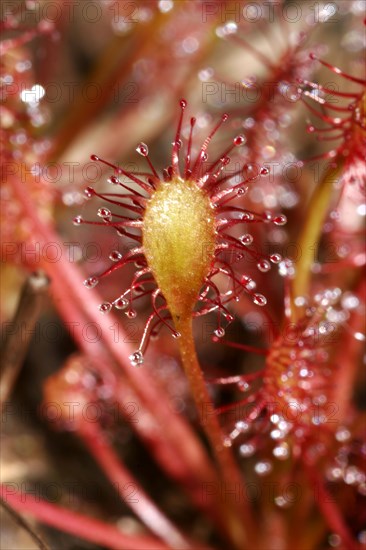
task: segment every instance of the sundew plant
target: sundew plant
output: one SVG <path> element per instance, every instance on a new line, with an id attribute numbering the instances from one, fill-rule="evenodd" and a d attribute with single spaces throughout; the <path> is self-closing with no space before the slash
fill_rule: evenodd
<path id="1" fill-rule="evenodd" d="M 172 550 L 360 550 L 366 546 L 365 377 L 362 363 L 365 334 L 364 240 L 366 157 L 365 1 L 357 0 L 326 2 L 201 1 L 13 0 L 1 5 L 1 140 L 2 256 L 1 475 L 2 544 L 4 548 Z"/>

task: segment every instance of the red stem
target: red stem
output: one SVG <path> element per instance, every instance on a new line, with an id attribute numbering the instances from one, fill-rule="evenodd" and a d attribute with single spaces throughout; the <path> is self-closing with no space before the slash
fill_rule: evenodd
<path id="1" fill-rule="evenodd" d="M 121 499 L 128 505 L 150 530 L 166 542 L 170 548 L 175 549 L 184 550 L 192 548 L 191 544 L 180 534 L 178 530 L 157 507 L 144 491 L 137 481 L 123 465 L 100 428 L 96 423 L 83 421 L 78 428 L 78 432 L 94 458 L 98 463 L 117 491 Z"/>
<path id="2" fill-rule="evenodd" d="M 322 478 L 320 476 L 314 466 L 307 464 L 304 459 L 304 465 L 309 477 L 311 480 L 317 496 L 316 501 L 324 517 L 324 518 L 330 529 L 340 536 L 344 545 L 347 550 L 359 550 L 359 546 L 353 538 L 351 533 L 342 516 L 341 512 L 326 488 Z"/>
<path id="3" fill-rule="evenodd" d="M 10 484 L 1 484 L 0 487 L 3 500 L 18 512 L 27 514 L 48 525 L 78 537 L 109 548 L 117 550 L 157 550 L 169 550 L 168 546 L 152 537 L 142 536 L 132 536 L 123 534 L 118 528 L 98 520 L 44 501 L 40 501 L 35 497 L 29 494 L 14 491 L 14 483 Z"/>

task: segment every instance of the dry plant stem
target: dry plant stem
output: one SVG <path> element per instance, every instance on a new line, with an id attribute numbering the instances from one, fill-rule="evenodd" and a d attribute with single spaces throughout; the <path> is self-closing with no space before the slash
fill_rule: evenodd
<path id="1" fill-rule="evenodd" d="M 50 548 L 27 522 L 20 516 L 18 512 L 13 509 L 4 499 L 1 495 L 0 500 L 1 507 L 2 506 L 19 526 L 26 531 L 36 544 L 40 550 L 50 550 Z"/>
<path id="2" fill-rule="evenodd" d="M 31 274 L 24 284 L 19 302 L 13 323 L 14 330 L 7 337 L 2 352 L 2 361 L 0 369 L 0 403 L 2 407 L 10 395 L 15 383 L 25 358 L 32 335 L 33 330 L 41 312 L 46 294 L 49 286 L 49 281 L 45 274 L 41 272 Z M 26 330 L 22 330 L 22 326 L 26 326 Z"/>
<path id="3" fill-rule="evenodd" d="M 176 528 L 157 507 L 154 502 L 150 499 L 140 486 L 136 480 L 124 466 L 107 440 L 99 426 L 93 422 L 87 422 L 83 421 L 78 428 L 78 432 L 94 458 L 98 463 L 117 491 L 120 497 L 135 513 L 153 533 L 166 542 L 170 548 L 180 550 L 193 549 L 191 545 Z"/>
<path id="4" fill-rule="evenodd" d="M 18 512 L 35 518 L 39 521 L 57 529 L 61 530 L 77 537 L 105 547 L 117 550 L 157 550 L 169 550 L 169 547 L 164 543 L 157 541 L 154 537 L 125 535 L 119 529 L 114 526 L 76 512 L 67 510 L 59 506 L 44 501 L 40 501 L 35 497 L 29 494 L 14 491 L 13 483 L 8 490 L 7 484 L 1 484 L 0 487 L 2 498 L 5 502 Z"/>
<path id="5" fill-rule="evenodd" d="M 100 364 L 121 378 L 121 371 L 126 375 L 125 385 L 131 385 L 141 401 L 142 407 L 140 413 L 147 414 L 155 433 L 153 443 L 140 422 L 132 424 L 155 458 L 167 472 L 181 484 L 194 503 L 211 516 L 221 530 L 226 533 L 226 528 L 217 494 L 202 502 L 202 487 L 204 483 L 218 484 L 218 477 L 200 442 L 184 419 L 173 412 L 173 408 L 165 395 L 157 388 L 148 371 L 131 368 L 128 357 L 133 351 L 125 342 L 122 332 L 117 346 L 110 328 L 111 320 L 98 314 L 98 305 L 101 299 L 95 294 L 91 295 L 82 285 L 82 277 L 77 268 L 66 260 L 67 255 L 66 250 L 58 264 L 48 262 L 42 257 L 42 266 L 52 280 L 51 293 L 55 306 L 67 325 L 73 323 L 73 337 L 81 350 L 89 357 L 93 364 Z M 57 243 L 62 251 L 64 246 L 52 228 L 40 220 L 27 191 L 28 187 L 15 178 L 11 182 L 25 215 L 33 225 L 33 234 L 40 242 L 40 247 L 49 242 Z M 100 328 L 103 340 L 92 343 L 86 341 L 82 329 L 91 323 Z M 115 363 L 120 367 L 120 371 L 113 370 Z"/>
<path id="6" fill-rule="evenodd" d="M 231 448 L 224 445 L 224 437 L 211 399 L 209 395 L 203 375 L 196 354 L 192 331 L 192 315 L 174 317 L 175 329 L 182 335 L 179 339 L 179 345 L 182 363 L 197 407 L 202 426 L 209 441 L 220 472 L 220 485 L 219 491 L 223 489 L 225 496 L 225 502 L 223 508 L 223 512 L 230 529 L 231 541 L 234 547 L 241 550 L 246 549 L 250 540 L 251 548 L 255 548 L 255 532 L 252 528 L 251 512 L 242 498 L 239 505 L 236 497 L 241 494 L 242 476 L 232 454 Z M 226 492 L 233 491 L 233 499 L 228 501 Z"/>
<path id="7" fill-rule="evenodd" d="M 336 159 L 336 166 L 328 168 L 322 180 L 315 190 L 308 206 L 305 224 L 300 235 L 298 242 L 299 248 L 301 252 L 301 256 L 296 265 L 296 272 L 292 287 L 292 300 L 299 296 L 307 296 L 309 291 L 309 287 L 311 275 L 311 270 L 317 250 L 325 217 L 329 209 L 330 199 L 334 188 L 334 184 L 341 172 L 343 163 L 340 159 Z M 303 313 L 302 308 L 292 307 L 293 322 L 296 322 Z"/>
<path id="8" fill-rule="evenodd" d="M 304 463 L 305 467 L 309 477 L 310 478 L 317 493 L 317 503 L 323 514 L 325 520 L 329 528 L 337 534 L 338 534 L 341 539 L 344 546 L 348 550 L 360 550 L 360 546 L 358 544 L 353 538 L 351 533 L 344 521 L 344 519 L 334 500 L 327 490 L 322 479 L 315 466 Z"/>

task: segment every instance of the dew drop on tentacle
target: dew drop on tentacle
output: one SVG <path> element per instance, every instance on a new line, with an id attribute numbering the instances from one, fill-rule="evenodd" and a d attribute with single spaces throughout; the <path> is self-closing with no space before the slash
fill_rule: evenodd
<path id="1" fill-rule="evenodd" d="M 95 287 L 99 282 L 99 280 L 97 277 L 93 276 L 88 278 L 83 283 L 86 288 L 91 289 Z"/>
<path id="2" fill-rule="evenodd" d="M 118 177 L 114 175 L 113 175 L 108 178 L 108 182 L 114 185 L 118 185 L 120 182 Z"/>
<path id="3" fill-rule="evenodd" d="M 261 259 L 257 264 L 257 268 L 262 272 L 267 272 L 271 269 L 271 265 L 269 261 L 265 259 Z"/>
<path id="4" fill-rule="evenodd" d="M 282 215 L 277 216 L 272 220 L 275 225 L 281 226 L 286 224 L 287 220 L 286 216 L 282 214 Z"/>
<path id="5" fill-rule="evenodd" d="M 122 296 L 121 296 L 114 301 L 113 304 L 115 308 L 121 310 L 125 309 L 128 305 L 128 300 Z"/>
<path id="6" fill-rule="evenodd" d="M 84 191 L 84 193 L 86 197 L 87 198 L 91 198 L 95 193 L 94 188 L 90 187 L 87 187 Z"/>
<path id="7" fill-rule="evenodd" d="M 106 314 L 110 312 L 112 308 L 112 304 L 108 302 L 103 302 L 105 303 L 100 304 L 98 308 L 99 310 L 102 314 Z"/>
<path id="8" fill-rule="evenodd" d="M 132 319 L 136 318 L 137 314 L 137 312 L 135 310 L 131 309 L 129 310 L 125 313 L 128 318 Z"/>
<path id="9" fill-rule="evenodd" d="M 148 146 L 145 143 L 141 142 L 139 142 L 141 143 L 137 146 L 136 151 L 141 155 L 145 157 L 147 157 L 149 152 Z"/>
<path id="10" fill-rule="evenodd" d="M 256 284 L 254 280 L 248 276 L 244 275 L 243 275 L 241 279 L 241 284 L 248 290 L 253 290 L 255 287 L 256 289 Z"/>
<path id="11" fill-rule="evenodd" d="M 242 244 L 247 246 L 251 244 L 252 244 L 253 240 L 253 236 L 249 234 L 243 234 L 239 239 Z"/>
<path id="12" fill-rule="evenodd" d="M 104 219 L 102 220 L 109 221 L 110 221 L 112 217 L 112 213 L 111 212 L 108 208 L 102 207 L 98 209 L 97 214 L 100 217 Z"/>
<path id="13" fill-rule="evenodd" d="M 93 161 L 99 161 L 99 157 L 97 155 L 93 154 L 90 156 L 90 159 Z"/>
<path id="14" fill-rule="evenodd" d="M 270 261 L 275 264 L 277 264 L 281 262 L 282 260 L 282 256 L 280 254 L 276 253 L 270 255 Z"/>
<path id="15" fill-rule="evenodd" d="M 173 141 L 172 144 L 175 148 L 176 147 L 178 150 L 182 148 L 183 143 L 181 139 L 180 139 Z"/>
<path id="16" fill-rule="evenodd" d="M 250 390 L 250 386 L 246 381 L 242 380 L 240 380 L 237 384 L 238 389 L 242 392 L 246 392 Z"/>
<path id="17" fill-rule="evenodd" d="M 119 251 L 115 250 L 109 254 L 109 259 L 114 262 L 116 262 L 122 259 L 123 256 Z"/>
<path id="18" fill-rule="evenodd" d="M 270 461 L 266 460 L 267 461 L 260 461 L 255 464 L 254 469 L 258 476 L 264 476 L 268 474 L 272 471 L 272 464 Z"/>
<path id="19" fill-rule="evenodd" d="M 172 337 L 175 339 L 179 339 L 181 337 L 181 333 L 177 331 L 173 331 L 172 333 Z"/>
<path id="20" fill-rule="evenodd" d="M 262 294 L 256 293 L 252 295 L 254 303 L 259 306 L 265 306 L 267 302 L 267 300 Z"/>
<path id="21" fill-rule="evenodd" d="M 143 364 L 144 360 L 143 355 L 141 351 L 137 351 L 130 355 L 129 358 L 132 366 L 137 367 L 141 366 Z"/>
<path id="22" fill-rule="evenodd" d="M 242 420 L 240 420 L 235 423 L 235 429 L 239 431 L 240 433 L 244 433 L 248 431 L 250 427 L 249 423 Z"/>
<path id="23" fill-rule="evenodd" d="M 73 225 L 77 226 L 81 225 L 84 221 L 81 215 L 76 216 L 73 220 Z"/>
<path id="24" fill-rule="evenodd" d="M 239 146 L 245 143 L 246 141 L 246 139 L 244 135 L 239 135 L 235 137 L 233 141 L 235 146 Z"/>
<path id="25" fill-rule="evenodd" d="M 219 338 L 221 338 L 225 336 L 225 330 L 221 327 L 219 328 L 217 328 L 214 332 L 215 336 Z"/>
<path id="26" fill-rule="evenodd" d="M 256 449 L 255 445 L 252 443 L 244 443 L 246 444 L 242 444 L 239 448 L 239 452 L 241 456 L 245 457 L 249 457 L 253 455 L 255 453 Z"/>

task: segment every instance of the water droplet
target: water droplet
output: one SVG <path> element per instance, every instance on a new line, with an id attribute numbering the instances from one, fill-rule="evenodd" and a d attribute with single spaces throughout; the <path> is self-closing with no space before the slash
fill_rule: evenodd
<path id="1" fill-rule="evenodd" d="M 358 307 L 360 302 L 358 297 L 350 292 L 345 292 L 341 300 L 341 306 L 348 310 L 354 309 Z"/>
<path id="2" fill-rule="evenodd" d="M 309 55 L 310 59 L 315 60 L 317 59 L 317 57 L 315 53 L 313 52 L 312 51 Z"/>
<path id="3" fill-rule="evenodd" d="M 250 426 L 247 422 L 243 421 L 238 421 L 235 423 L 235 427 L 238 431 L 243 433 L 249 430 Z"/>
<path id="4" fill-rule="evenodd" d="M 234 145 L 239 146 L 245 143 L 246 139 L 244 135 L 239 135 L 235 137 L 233 141 L 234 143 Z"/>
<path id="5" fill-rule="evenodd" d="M 252 244 L 253 240 L 253 236 L 249 234 L 244 234 L 239 238 L 240 242 L 244 245 L 248 245 Z"/>
<path id="6" fill-rule="evenodd" d="M 328 537 L 329 545 L 332 547 L 338 547 L 341 543 L 342 542 L 341 537 L 337 534 L 333 533 Z"/>
<path id="7" fill-rule="evenodd" d="M 250 386 L 246 381 L 240 380 L 237 384 L 238 389 L 242 392 L 246 392 L 249 391 L 250 387 Z"/>
<path id="8" fill-rule="evenodd" d="M 135 310 L 131 309 L 126 312 L 126 316 L 131 319 L 136 318 L 137 314 Z"/>
<path id="9" fill-rule="evenodd" d="M 342 427 L 338 429 L 335 435 L 336 440 L 340 442 L 344 442 L 349 440 L 351 436 L 351 435 L 350 431 L 346 428 L 344 427 Z"/>
<path id="10" fill-rule="evenodd" d="M 95 193 L 93 188 L 91 187 L 87 187 L 84 191 L 84 193 L 87 198 L 91 198 L 94 194 Z"/>
<path id="11" fill-rule="evenodd" d="M 287 459 L 289 455 L 289 451 L 288 444 L 284 442 L 274 448 L 273 451 L 273 455 L 277 458 L 281 460 L 283 460 Z"/>
<path id="12" fill-rule="evenodd" d="M 276 216 L 273 220 L 273 223 L 280 226 L 285 225 L 287 223 L 287 219 L 285 215 L 281 214 L 283 215 Z"/>
<path id="13" fill-rule="evenodd" d="M 95 287 L 99 282 L 99 279 L 96 277 L 92 276 L 85 280 L 84 281 L 83 283 L 86 288 L 91 289 Z"/>
<path id="14" fill-rule="evenodd" d="M 111 212 L 108 208 L 102 207 L 98 209 L 97 214 L 99 217 L 103 218 L 104 221 L 110 221 L 112 217 L 112 213 Z"/>
<path id="15" fill-rule="evenodd" d="M 239 447 L 239 453 L 242 455 L 240 456 L 249 457 L 253 455 L 256 449 L 254 444 L 250 443 L 245 443 Z"/>
<path id="16" fill-rule="evenodd" d="M 93 161 L 99 161 L 99 157 L 97 155 L 93 154 L 90 156 L 90 159 Z"/>
<path id="17" fill-rule="evenodd" d="M 256 286 L 256 285 L 255 281 L 251 278 L 245 275 L 243 275 L 241 279 L 241 284 L 248 290 L 253 290 Z"/>
<path id="18" fill-rule="evenodd" d="M 270 256 L 270 261 L 275 264 L 277 264 L 281 262 L 282 260 L 282 256 L 280 254 L 276 253 L 271 255 Z"/>
<path id="19" fill-rule="evenodd" d="M 181 108 L 184 109 L 185 109 L 187 105 L 187 101 L 186 100 L 182 98 L 179 103 Z"/>
<path id="20" fill-rule="evenodd" d="M 173 140 L 172 145 L 178 149 L 182 149 L 181 148 L 183 144 L 181 139 L 179 139 L 174 141 Z"/>
<path id="21" fill-rule="evenodd" d="M 269 169 L 266 167 L 262 167 L 260 171 L 261 175 L 268 175 L 269 173 Z"/>
<path id="22" fill-rule="evenodd" d="M 100 304 L 98 308 L 99 310 L 102 314 L 106 314 L 110 312 L 112 308 L 112 304 L 108 302 L 103 302 L 105 303 Z"/>
<path id="23" fill-rule="evenodd" d="M 228 323 L 232 323 L 234 319 L 234 316 L 230 314 L 224 314 L 225 319 Z"/>
<path id="24" fill-rule="evenodd" d="M 172 332 L 172 337 L 175 339 L 179 339 L 181 337 L 181 333 L 177 331 L 173 331 L 175 332 Z"/>
<path id="25" fill-rule="evenodd" d="M 269 261 L 265 259 L 261 259 L 257 264 L 257 268 L 262 272 L 267 272 L 271 269 L 271 265 Z"/>
<path id="26" fill-rule="evenodd" d="M 229 116 L 229 114 L 225 113 L 222 115 L 222 122 L 226 122 L 228 120 Z"/>
<path id="27" fill-rule="evenodd" d="M 129 358 L 132 366 L 137 367 L 141 366 L 143 364 L 144 360 L 143 355 L 141 351 L 137 351 L 130 355 Z"/>
<path id="28" fill-rule="evenodd" d="M 140 154 L 145 157 L 147 157 L 149 152 L 148 147 L 145 143 L 141 142 L 139 142 L 141 143 L 137 146 L 136 151 Z"/>
<path id="29" fill-rule="evenodd" d="M 252 221 L 254 218 L 253 214 L 249 212 L 245 212 L 247 213 L 243 213 L 241 219 L 244 221 Z"/>
<path id="30" fill-rule="evenodd" d="M 222 338 L 225 334 L 225 330 L 221 327 L 219 328 L 217 328 L 214 332 L 215 336 L 219 338 Z"/>
<path id="31" fill-rule="evenodd" d="M 255 471 L 258 475 L 263 476 L 271 472 L 272 468 L 272 466 L 271 462 L 267 461 L 261 461 L 257 463 L 256 464 L 254 468 Z"/>
<path id="32" fill-rule="evenodd" d="M 76 216 L 72 221 L 73 224 L 76 225 L 81 225 L 84 221 L 82 216 Z"/>
<path id="33" fill-rule="evenodd" d="M 122 296 L 118 297 L 113 303 L 116 309 L 122 310 L 126 308 L 128 304 L 129 303 L 127 299 Z"/>
<path id="34" fill-rule="evenodd" d="M 241 187 L 239 188 L 238 188 L 236 192 L 237 196 L 243 196 L 247 191 L 247 187 Z"/>
<path id="35" fill-rule="evenodd" d="M 238 26 L 235 21 L 229 21 L 222 26 L 222 30 L 223 36 L 224 36 L 236 33 L 238 28 Z"/>
<path id="36" fill-rule="evenodd" d="M 122 259 L 123 256 L 119 251 L 115 250 L 109 254 L 109 259 L 114 262 L 116 262 Z"/>
<path id="37" fill-rule="evenodd" d="M 261 306 L 265 306 L 267 302 L 267 300 L 262 294 L 256 293 L 257 294 L 253 294 L 253 301 L 256 305 Z"/>
<path id="38" fill-rule="evenodd" d="M 205 151 L 201 151 L 200 157 L 203 162 L 204 160 L 204 162 L 208 160 L 208 155 Z"/>

